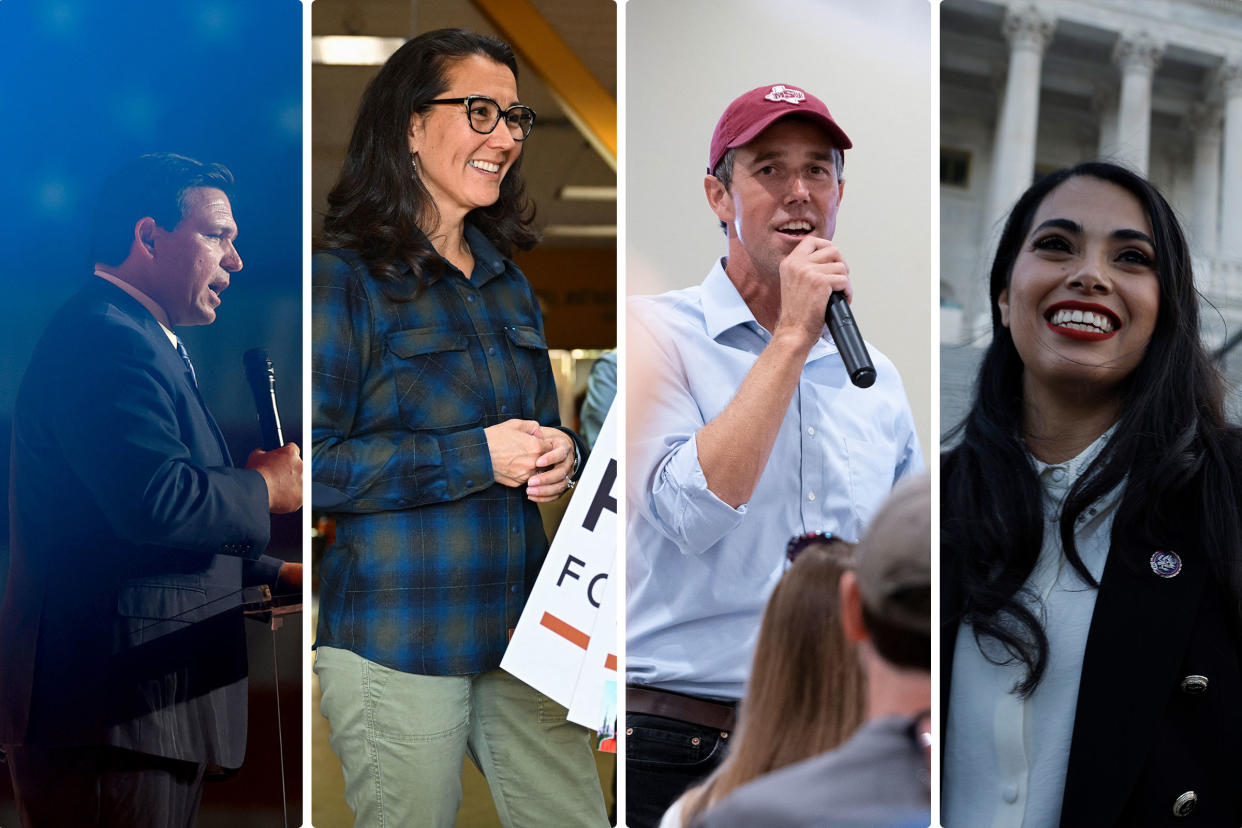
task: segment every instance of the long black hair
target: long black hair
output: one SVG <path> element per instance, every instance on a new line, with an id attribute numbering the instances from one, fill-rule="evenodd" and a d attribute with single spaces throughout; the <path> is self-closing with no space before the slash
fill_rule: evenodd
<path id="1" fill-rule="evenodd" d="M 959 621 L 971 624 L 977 641 L 992 638 L 1006 651 L 1005 662 L 1021 662 L 1027 671 L 1016 692 L 1029 695 L 1039 683 L 1047 662 L 1048 641 L 1039 617 L 1019 600 L 1019 592 L 1038 559 L 1043 535 L 1042 491 L 1022 438 L 1023 365 L 1009 330 L 1001 324 L 998 297 L 1006 287 L 1039 205 L 1052 190 L 1070 178 L 1085 175 L 1123 187 L 1141 203 L 1153 227 L 1160 302 L 1155 329 L 1139 364 L 1121 386 L 1120 418 L 1107 444 L 1070 489 L 1059 518 L 1060 540 L 1067 560 L 1089 585 L 1098 586 L 1079 556 L 1073 534 L 1075 519 L 1091 504 L 1125 480 L 1125 489 L 1112 525 L 1157 538 L 1159 527 L 1188 519 L 1177 510 L 1187 503 L 1202 520 L 1201 541 L 1233 614 L 1242 623 L 1242 580 L 1239 576 L 1242 527 L 1234 469 L 1239 461 L 1240 433 L 1225 422 L 1222 379 L 1200 341 L 1199 306 L 1188 245 L 1172 208 L 1152 184 L 1128 169 L 1106 162 L 1089 162 L 1042 177 L 1019 198 L 1005 223 L 989 278 L 993 337 L 981 364 L 973 404 L 965 420 L 948 436 L 962 441 L 941 457 L 942 555 L 960 556 L 963 600 Z"/>
<path id="2" fill-rule="evenodd" d="M 517 81 L 517 61 L 510 46 L 494 38 L 460 29 L 438 29 L 411 39 L 392 55 L 364 91 L 340 177 L 329 194 L 321 248 L 351 248 L 361 255 L 375 278 L 390 284 L 393 298 L 412 298 L 422 285 L 438 276 L 438 257 L 425 236 L 438 222 L 437 208 L 429 192 L 412 166 L 407 139 L 411 117 L 431 110 L 429 102 L 447 91 L 447 68 L 456 61 L 478 54 L 509 67 Z M 539 238 L 531 225 L 535 213 L 520 175 L 520 154 L 501 183 L 499 198 L 494 204 L 473 209 L 466 217 L 505 255 L 532 248 Z M 406 282 L 405 270 L 413 274 L 412 290 L 399 290 Z"/>

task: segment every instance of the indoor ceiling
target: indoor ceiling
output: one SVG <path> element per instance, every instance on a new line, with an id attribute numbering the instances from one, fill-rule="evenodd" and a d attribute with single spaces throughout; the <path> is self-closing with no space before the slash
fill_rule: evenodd
<path id="1" fill-rule="evenodd" d="M 519 97 L 538 113 L 536 127 L 524 151 L 523 173 L 537 209 L 536 225 L 546 232 L 541 248 L 597 246 L 615 247 L 616 197 L 606 200 L 566 200 L 559 195 L 570 186 L 616 187 L 615 154 L 610 158 L 575 125 L 556 93 L 522 54 L 524 45 L 535 41 L 519 31 L 517 37 L 503 34 L 481 10 L 488 3 L 457 0 L 318 0 L 312 6 L 312 35 L 316 37 L 340 35 L 403 38 L 436 28 L 457 26 L 496 36 L 511 43 L 519 54 Z M 335 181 L 348 141 L 358 101 L 365 86 L 378 70 L 378 66 L 328 65 L 316 62 L 312 66 L 312 193 L 315 229 L 319 228 L 327 191 Z M 616 52 L 616 5 L 610 0 L 525 0 L 507 6 L 529 5 L 611 99 L 614 114 L 617 89 Z M 615 115 L 611 143 L 616 144 Z"/>

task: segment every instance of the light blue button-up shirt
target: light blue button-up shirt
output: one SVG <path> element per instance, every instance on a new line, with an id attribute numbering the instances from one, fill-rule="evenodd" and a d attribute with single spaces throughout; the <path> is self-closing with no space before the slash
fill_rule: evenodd
<path id="1" fill-rule="evenodd" d="M 701 285 L 652 297 L 634 297 L 629 303 L 627 342 L 631 355 L 627 402 L 627 682 L 708 697 L 737 700 L 742 696 L 764 605 L 785 567 L 785 545 L 792 536 L 817 529 L 856 541 L 896 480 L 924 468 L 910 407 L 894 364 L 868 345 L 877 373 L 876 384 L 865 390 L 852 385 L 827 331 L 809 353 L 768 462 L 750 501 L 734 510 L 708 490 L 696 449 L 697 431 L 724 411 L 772 335 L 758 324 L 719 261 Z"/>

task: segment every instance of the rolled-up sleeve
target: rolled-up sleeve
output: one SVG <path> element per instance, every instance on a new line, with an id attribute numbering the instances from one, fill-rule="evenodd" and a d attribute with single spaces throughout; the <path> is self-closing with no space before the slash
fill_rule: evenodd
<path id="1" fill-rule="evenodd" d="M 656 323 L 646 306 L 631 303 L 627 341 L 631 350 L 630 388 L 643 388 L 641 395 L 627 409 L 629 499 L 632 508 L 639 510 L 662 535 L 675 543 L 684 554 L 699 554 L 710 547 L 742 521 L 748 509 L 745 504 L 736 509 L 723 502 L 709 488 L 697 454 L 697 433 L 705 424 L 704 416 L 689 387 L 683 356 L 671 343 L 655 336 L 651 326 Z"/>

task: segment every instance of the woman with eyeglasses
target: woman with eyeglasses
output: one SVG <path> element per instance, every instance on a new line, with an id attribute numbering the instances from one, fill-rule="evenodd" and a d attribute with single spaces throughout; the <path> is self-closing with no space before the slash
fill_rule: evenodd
<path id="1" fill-rule="evenodd" d="M 1238 825 L 1242 813 L 1242 438 L 1224 419 L 1221 378 L 1202 345 L 1190 252 L 1173 209 L 1150 183 L 1124 167 L 1090 162 L 1041 178 L 1022 195 L 1008 217 L 991 270 L 992 340 L 981 365 L 973 406 L 959 431 L 960 443 L 941 458 L 942 708 L 945 712 L 942 819 L 944 826 L 1081 826 Z"/>
<path id="2" fill-rule="evenodd" d="M 842 574 L 852 567 L 853 544 L 818 532 L 793 538 L 787 546 L 787 558 L 792 564 L 777 584 L 766 606 L 758 635 L 749 682 L 739 709 L 739 724 L 727 757 L 707 780 L 684 793 L 665 814 L 659 828 L 681 828 L 736 789 L 761 776 L 832 749 L 847 740 L 862 722 L 866 697 L 864 676 L 853 644 L 846 639 L 840 621 L 838 585 Z"/>
<path id="3" fill-rule="evenodd" d="M 462 758 L 468 756 L 484 775 L 505 826 L 607 825 L 587 730 L 566 721 L 564 708 L 498 668 L 548 546 L 536 503 L 558 499 L 571 485 L 585 452 L 577 436 L 559 425 L 557 398 L 539 309 L 532 288 L 508 256 L 537 242 L 519 169 L 521 152 L 535 121 L 534 111 L 518 102 L 516 60 L 507 44 L 463 30 L 437 30 L 412 39 L 388 60 L 364 93 L 340 178 L 330 193 L 320 248 L 313 259 L 313 505 L 336 518 L 336 536 L 317 572 L 321 580 L 315 668 L 356 825 L 452 826 L 460 802 Z"/>

